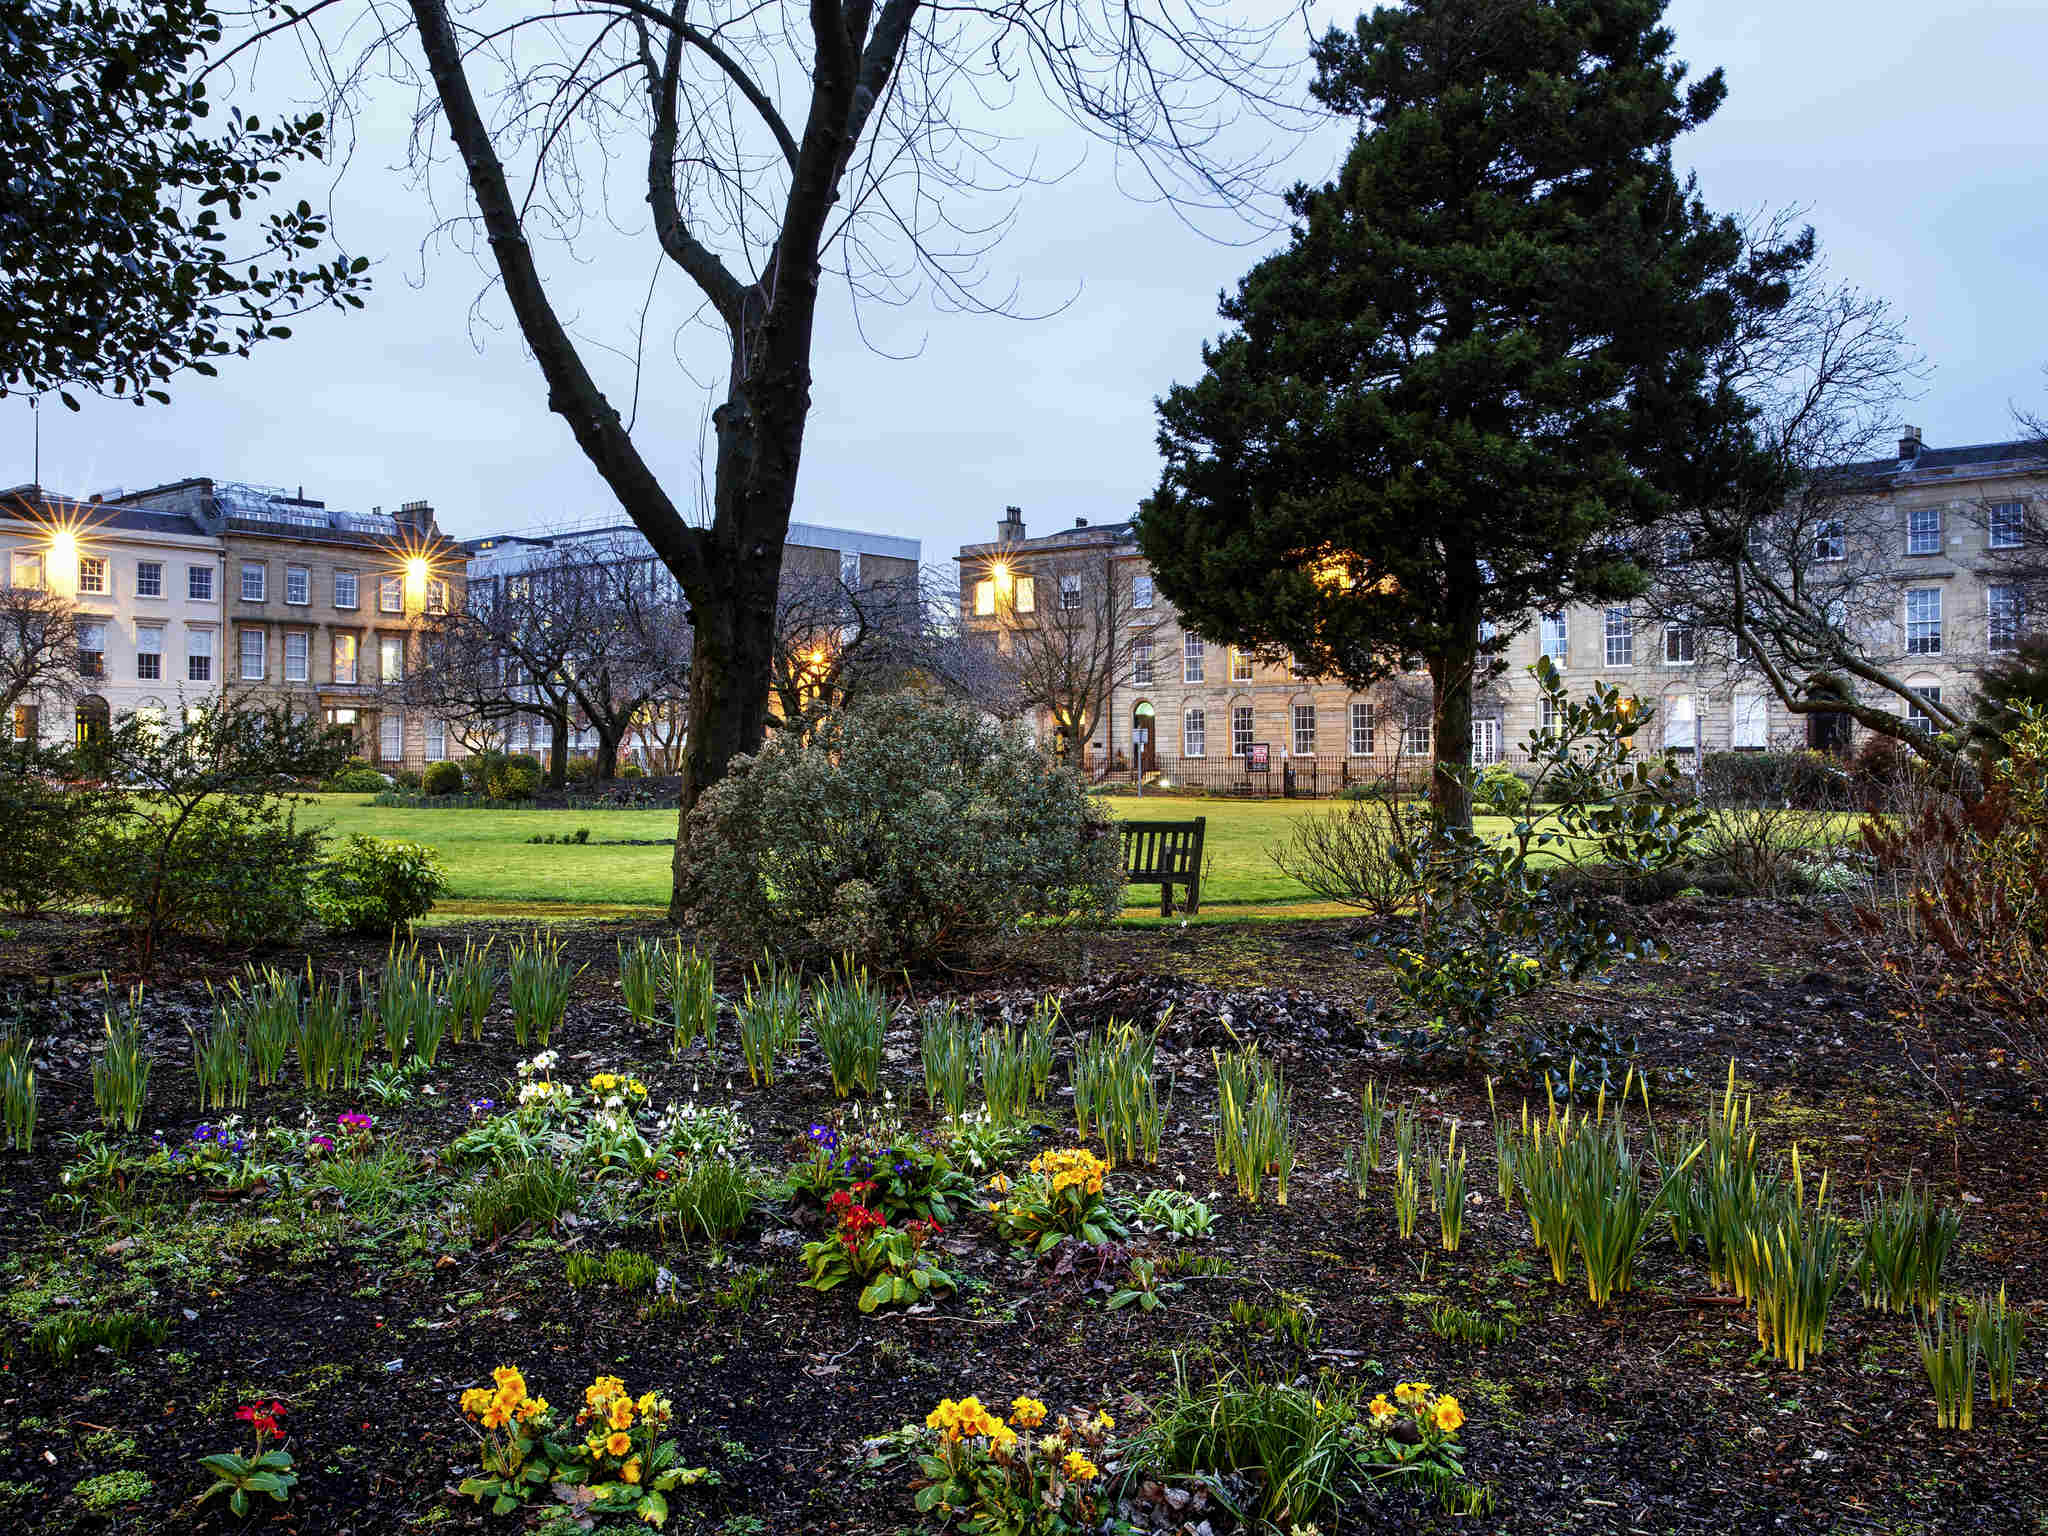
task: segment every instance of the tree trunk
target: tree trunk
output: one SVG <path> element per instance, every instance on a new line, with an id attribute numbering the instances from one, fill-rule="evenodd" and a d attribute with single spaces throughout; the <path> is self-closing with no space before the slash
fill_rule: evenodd
<path id="1" fill-rule="evenodd" d="M 547 780 L 549 787 L 557 791 L 565 789 L 567 779 L 567 762 L 569 747 L 570 724 L 568 714 L 564 711 L 551 717 L 551 749 Z"/>
<path id="2" fill-rule="evenodd" d="M 1453 639 L 1440 655 L 1430 658 L 1429 669 L 1434 688 L 1432 803 L 1446 826 L 1469 828 L 1472 821 L 1471 768 L 1474 684 L 1478 655 L 1479 605 L 1479 574 L 1475 561 L 1450 561 L 1445 624 Z"/>
<path id="3" fill-rule="evenodd" d="M 595 778 L 600 782 L 610 782 L 617 778 L 619 750 L 625 727 L 615 727 L 609 730 L 599 725 Z"/>

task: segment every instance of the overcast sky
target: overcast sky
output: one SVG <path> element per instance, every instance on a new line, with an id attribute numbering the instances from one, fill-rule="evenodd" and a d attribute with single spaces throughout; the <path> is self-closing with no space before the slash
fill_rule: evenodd
<path id="1" fill-rule="evenodd" d="M 2009 436 L 2012 404 L 2048 408 L 2048 118 L 2048 8 L 2039 3 L 1908 5 L 1892 0 L 1676 0 L 1668 13 L 1684 60 L 1728 73 L 1729 100 L 1709 127 L 1678 145 L 1712 205 L 1731 211 L 1803 203 L 1820 232 L 1834 273 L 1893 298 L 1935 371 L 1910 416 L 1933 445 Z M 990 536 L 1003 505 L 1020 504 L 1032 531 L 1128 516 L 1157 477 L 1152 398 L 1198 371 L 1200 343 L 1216 331 L 1215 300 L 1262 248 L 1204 239 L 1165 208 L 1126 197 L 1110 156 L 1098 150 L 1063 181 L 1025 194 L 1011 236 L 989 261 L 998 292 L 1016 278 L 1024 307 L 1067 306 L 1052 318 L 1023 321 L 948 311 L 928 302 L 864 316 L 867 334 L 910 360 L 879 357 L 854 326 L 843 289 L 827 292 L 814 363 L 814 401 L 796 517 L 920 538 L 928 561 Z M 396 173 L 398 104 L 369 133 L 332 203 L 349 249 L 379 261 L 366 311 L 318 316 L 212 379 L 181 380 L 167 408 L 91 403 L 77 416 L 51 402 L 43 421 L 43 483 L 73 495 L 203 474 L 289 486 L 351 510 L 426 498 L 457 537 L 613 514 L 617 507 L 544 402 L 544 388 L 495 294 L 471 325 L 479 269 L 457 252 L 419 258 L 430 221 L 423 201 Z M 641 302 L 652 258 L 645 241 L 621 241 L 574 266 L 555 250 L 544 257 L 587 329 L 614 339 Z M 677 487 L 693 484 L 704 394 L 674 365 L 649 369 L 636 437 Z M 30 416 L 25 402 L 0 401 L 0 484 L 30 476 Z M 1295 174 L 1320 180 L 1343 149 L 1334 131 L 1297 149 Z M 1082 145 L 1040 114 L 1049 164 L 1076 159 Z"/>

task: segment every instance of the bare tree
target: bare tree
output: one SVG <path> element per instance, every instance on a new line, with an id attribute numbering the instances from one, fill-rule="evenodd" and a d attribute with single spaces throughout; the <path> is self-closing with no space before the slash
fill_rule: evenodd
<path id="1" fill-rule="evenodd" d="M 73 698 L 85 684 L 84 663 L 78 647 L 75 605 L 64 595 L 43 586 L 0 587 L 0 720 L 10 728 L 16 706 L 38 707 Z"/>
<path id="2" fill-rule="evenodd" d="M 1053 724 L 1056 750 L 1072 766 L 1081 767 L 1087 747 L 1116 687 L 1132 679 L 1140 645 L 1150 643 L 1150 633 L 1133 627 L 1134 603 L 1130 573 L 1105 552 L 1034 560 L 1011 576 L 1008 592 L 998 594 L 995 633 L 997 653 L 1018 704 L 1043 711 Z"/>
<path id="3" fill-rule="evenodd" d="M 1907 681 L 1921 641 L 1901 623 L 1906 577 L 1897 560 L 1896 510 L 1888 494 L 1898 461 L 1892 440 L 1903 402 L 1924 372 L 1887 300 L 1829 280 L 1811 258 L 1812 234 L 1787 244 L 1788 217 L 1779 216 L 1753 231 L 1754 259 L 1730 295 L 1747 319 L 1718 360 L 1719 387 L 1746 397 L 1755 410 L 1744 427 L 1705 449 L 1689 471 L 1705 487 L 1659 535 L 1663 547 L 1647 553 L 1656 578 L 1646 607 L 1679 630 L 1695 661 L 1757 676 L 1795 716 L 1840 715 L 1945 766 L 1955 755 L 1937 733 L 1966 730 L 1968 718 L 1956 703 L 1921 698 Z M 1909 726 L 1903 711 L 1924 710 L 1934 731 Z M 1753 298 L 1790 290 L 1782 308 Z"/>
<path id="4" fill-rule="evenodd" d="M 484 246 L 556 413 L 687 595 L 696 631 L 682 810 L 764 736 L 771 707 L 779 578 L 811 399 L 813 339 L 826 275 L 842 278 L 856 302 L 904 302 L 923 284 L 960 306 L 1015 312 L 1010 298 L 988 298 L 983 261 L 1010 222 L 1002 200 L 1037 178 L 1042 142 L 1004 139 L 1002 125 L 1031 88 L 1079 130 L 1109 144 L 1143 186 L 1188 208 L 1241 209 L 1260 192 L 1273 157 L 1264 141 L 1243 156 L 1230 125 L 1249 106 L 1274 121 L 1297 112 L 1288 84 L 1300 57 L 1269 66 L 1267 54 L 1297 14 L 1250 26 L 1231 21 L 1222 0 L 770 0 L 591 0 L 453 8 L 444 0 L 408 0 L 402 11 L 371 7 L 374 42 L 340 73 L 344 113 L 379 67 L 420 89 L 415 165 L 425 171 L 439 158 L 441 130 L 459 157 L 469 204 L 450 224 Z M 645 326 L 620 347 L 580 337 L 552 291 L 537 242 L 571 239 L 599 219 L 624 232 L 644 204 L 661 275 L 682 277 L 723 352 L 706 520 L 696 526 L 636 431 Z M 623 356 L 632 401 L 622 412 L 592 367 L 600 348 Z M 272 27 L 321 26 L 334 0 L 316 0 Z M 619 169 L 637 166 L 620 207 L 605 206 Z"/>
<path id="5" fill-rule="evenodd" d="M 635 716 L 630 731 L 631 738 L 643 757 L 648 773 L 655 776 L 669 776 L 681 773 L 684 747 L 687 739 L 687 692 L 672 697 L 657 699 L 645 704 Z"/>

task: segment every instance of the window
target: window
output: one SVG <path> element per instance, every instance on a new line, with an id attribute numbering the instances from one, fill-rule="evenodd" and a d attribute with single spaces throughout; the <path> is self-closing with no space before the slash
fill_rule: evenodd
<path id="1" fill-rule="evenodd" d="M 1153 684 L 1153 641 L 1148 637 L 1135 640 L 1133 644 L 1132 667 L 1134 684 L 1143 686 Z"/>
<path id="2" fill-rule="evenodd" d="M 2023 542 L 2025 525 L 2025 510 L 2022 501 L 1993 503 L 1988 509 L 1987 530 L 1989 547 L 1996 549 L 2018 548 Z"/>
<path id="3" fill-rule="evenodd" d="M 352 634 L 338 633 L 333 636 L 332 653 L 332 679 L 337 684 L 354 684 L 357 680 L 358 637 Z"/>
<path id="4" fill-rule="evenodd" d="M 405 642 L 402 636 L 379 636 L 379 680 L 386 683 L 403 679 Z"/>
<path id="5" fill-rule="evenodd" d="M 1229 677 L 1232 682 L 1249 682 L 1253 680 L 1254 672 L 1253 659 L 1249 653 L 1239 648 L 1233 647 L 1230 652 L 1229 667 Z"/>
<path id="6" fill-rule="evenodd" d="M 1846 536 L 1843 522 L 1838 519 L 1825 519 L 1816 524 L 1813 539 L 1813 559 L 1824 562 L 1840 561 L 1846 559 Z"/>
<path id="7" fill-rule="evenodd" d="M 242 601 L 259 603 L 265 601 L 267 568 L 262 562 L 245 562 L 241 565 L 240 578 L 240 596 Z"/>
<path id="8" fill-rule="evenodd" d="M 310 605 L 310 568 L 287 565 L 285 600 L 288 604 L 302 606 Z"/>
<path id="9" fill-rule="evenodd" d="M 1205 676 L 1205 649 L 1203 641 L 1195 635 L 1185 635 L 1183 643 L 1183 665 L 1184 683 L 1202 683 Z"/>
<path id="10" fill-rule="evenodd" d="M 1942 550 L 1942 524 L 1941 509 L 1937 508 L 1911 508 L 1907 515 L 1907 554 L 1912 555 L 1935 555 Z"/>
<path id="11" fill-rule="evenodd" d="M 1942 688 L 1938 685 L 1912 685 L 1909 690 L 1915 702 L 1909 703 L 1906 718 L 1907 725 L 1915 729 L 1932 734 L 1938 729 L 1933 718 L 1920 705 L 1920 701 L 1938 706 L 1942 703 Z"/>
<path id="12" fill-rule="evenodd" d="M 287 632 L 284 638 L 284 677 L 287 682 L 305 683 L 309 680 L 310 635 L 302 631 Z"/>
<path id="13" fill-rule="evenodd" d="M 140 597 L 161 598 L 164 594 L 163 582 L 164 568 L 163 562 L 151 561 L 142 561 L 137 564 L 136 571 L 135 594 Z"/>
<path id="14" fill-rule="evenodd" d="M 1475 717 L 1472 723 L 1473 729 L 1472 762 L 1474 767 L 1483 767 L 1500 762 L 1500 720 L 1492 717 Z"/>
<path id="15" fill-rule="evenodd" d="M 12 557 L 11 573 L 11 585 L 17 588 L 41 588 L 44 584 L 44 558 L 38 553 L 15 552 Z"/>
<path id="16" fill-rule="evenodd" d="M 1565 613 L 1560 611 L 1541 615 L 1539 622 L 1540 654 L 1560 663 L 1566 662 L 1568 654 L 1568 633 Z"/>
<path id="17" fill-rule="evenodd" d="M 1368 701 L 1355 701 L 1349 706 L 1349 751 L 1352 756 L 1370 757 L 1375 755 L 1375 705 Z"/>
<path id="18" fill-rule="evenodd" d="M 1942 654 L 1942 593 L 1940 588 L 1910 589 L 1905 593 L 1907 653 L 1917 655 Z"/>
<path id="19" fill-rule="evenodd" d="M 1633 646 L 1634 617 L 1627 606 L 1615 606 L 1605 609 L 1604 623 L 1605 664 L 1610 667 L 1625 667 L 1634 665 Z"/>
<path id="20" fill-rule="evenodd" d="M 1307 757 L 1316 754 L 1316 705 L 1312 704 L 1296 704 L 1292 709 L 1293 739 L 1292 749 L 1294 755 Z"/>
<path id="21" fill-rule="evenodd" d="M 1081 584 L 1079 575 L 1064 575 L 1059 578 L 1060 592 L 1060 605 L 1063 610 L 1075 610 L 1081 606 Z"/>
<path id="22" fill-rule="evenodd" d="M 1731 746 L 1737 750 L 1765 750 L 1769 744 L 1768 728 L 1769 722 L 1768 700 L 1760 693 L 1735 694 L 1732 705 L 1731 720 Z"/>
<path id="23" fill-rule="evenodd" d="M 381 761 L 398 762 L 403 756 L 404 721 L 402 715 L 386 711 L 379 719 L 379 752 Z"/>
<path id="24" fill-rule="evenodd" d="M 1546 696 L 1541 701 L 1541 711 L 1540 730 L 1544 735 L 1554 737 L 1561 733 L 1562 725 L 1562 708 L 1556 699 Z"/>
<path id="25" fill-rule="evenodd" d="M 1035 577 L 1028 575 L 1019 575 L 1014 578 L 1013 597 L 1014 611 L 1021 613 L 1035 612 Z"/>
<path id="26" fill-rule="evenodd" d="M 449 585 L 445 579 L 431 578 L 426 582 L 425 599 L 427 611 L 436 614 L 447 613 L 449 603 Z"/>
<path id="27" fill-rule="evenodd" d="M 79 560 L 78 581 L 78 590 L 81 595 L 107 595 L 109 591 L 108 562 L 105 557 L 93 556 L 81 556 Z"/>
<path id="28" fill-rule="evenodd" d="M 1149 574 L 1134 575 L 1132 582 L 1132 600 L 1134 609 L 1149 610 L 1154 606 L 1154 578 Z"/>
<path id="29" fill-rule="evenodd" d="M 2011 652 L 2017 648 L 2022 625 L 2022 608 L 2018 588 L 2010 585 L 1995 585 L 1987 588 L 1987 650 L 1994 652 Z"/>
<path id="30" fill-rule="evenodd" d="M 266 638 L 263 629 L 243 628 L 238 632 L 239 652 L 239 675 L 242 680 L 262 680 L 265 675 Z"/>
<path id="31" fill-rule="evenodd" d="M 1206 755 L 1205 711 L 1199 707 L 1191 707 L 1185 710 L 1183 718 L 1183 757 L 1201 758 Z"/>
<path id="32" fill-rule="evenodd" d="M 160 680 L 162 676 L 163 629 L 159 626 L 138 626 L 136 633 L 137 656 L 136 661 L 136 675 L 139 680 Z"/>
<path id="33" fill-rule="evenodd" d="M 76 624 L 75 633 L 80 674 L 96 678 L 105 676 L 105 647 L 106 625 L 95 622 L 81 622 Z"/>
<path id="34" fill-rule="evenodd" d="M 1680 565 L 1690 561 L 1693 554 L 1693 535 L 1689 529 L 1673 529 L 1665 532 L 1663 539 L 1663 560 L 1666 565 Z"/>
<path id="35" fill-rule="evenodd" d="M 841 550 L 839 557 L 839 575 L 842 585 L 850 589 L 858 589 L 861 583 L 861 555 L 859 551 Z"/>
<path id="36" fill-rule="evenodd" d="M 14 709 L 12 720 L 14 739 L 21 741 L 34 741 L 39 739 L 39 707 L 31 704 L 17 704 Z"/>
<path id="37" fill-rule="evenodd" d="M 1689 693 L 1678 693 L 1666 699 L 1663 706 L 1664 732 L 1664 746 L 1668 750 L 1691 752 L 1697 747 L 1697 722 L 1694 697 Z"/>
<path id="38" fill-rule="evenodd" d="M 1664 627 L 1664 659 L 1667 665 L 1689 665 L 1695 662 L 1695 629 L 1692 625 L 1672 624 Z"/>
<path id="39" fill-rule="evenodd" d="M 424 754 L 426 761 L 441 761 L 447 758 L 447 734 L 445 721 L 440 719 L 429 719 L 423 724 Z"/>
<path id="40" fill-rule="evenodd" d="M 396 575 L 386 575 L 379 580 L 379 608 L 381 612 L 389 614 L 403 613 L 403 577 Z"/>
<path id="41" fill-rule="evenodd" d="M 354 570 L 336 570 L 333 574 L 333 605 L 339 609 L 355 609 L 358 605 L 358 576 Z"/>
<path id="42" fill-rule="evenodd" d="M 212 602 L 214 598 L 214 568 L 210 565 L 194 565 L 188 567 L 188 601 Z"/>
<path id="43" fill-rule="evenodd" d="M 1402 750 L 1405 756 L 1428 757 L 1432 751 L 1432 706 L 1424 701 L 1410 701 L 1405 708 L 1402 738 Z"/>
<path id="44" fill-rule="evenodd" d="M 1247 757 L 1254 740 L 1254 711 L 1250 705 L 1233 706 L 1231 718 L 1231 752 L 1234 757 Z"/>
<path id="45" fill-rule="evenodd" d="M 212 676 L 213 632 L 205 629 L 187 629 L 187 679 L 194 682 L 209 682 Z"/>
<path id="46" fill-rule="evenodd" d="M 975 604 L 974 611 L 977 616 L 992 616 L 995 611 L 995 584 L 993 580 L 985 578 L 978 581 L 975 587 Z"/>

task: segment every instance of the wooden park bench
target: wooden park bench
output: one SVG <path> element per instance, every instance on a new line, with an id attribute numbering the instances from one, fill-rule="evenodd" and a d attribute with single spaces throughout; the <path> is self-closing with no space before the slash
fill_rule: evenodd
<path id="1" fill-rule="evenodd" d="M 1204 816 L 1188 821 L 1129 821 L 1122 826 L 1123 853 L 1127 883 L 1160 885 L 1160 915 L 1169 917 L 1173 912 L 1173 888 L 1176 884 L 1186 887 L 1184 911 L 1191 916 L 1198 911 L 1202 859 L 1206 820 Z"/>

